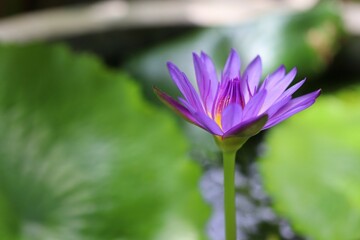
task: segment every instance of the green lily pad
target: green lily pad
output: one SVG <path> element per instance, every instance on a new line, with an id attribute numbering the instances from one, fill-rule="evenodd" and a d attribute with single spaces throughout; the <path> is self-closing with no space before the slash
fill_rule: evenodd
<path id="1" fill-rule="evenodd" d="M 38 44 L 26 46 L 0 46 L 0 239 L 44 240 L 49 239 L 173 239 L 169 233 L 188 239 L 204 239 L 203 231 L 209 211 L 198 190 L 198 181 L 202 170 L 187 158 L 188 145 L 173 119 L 168 114 L 146 102 L 141 96 L 139 87 L 124 73 L 107 70 L 95 57 L 84 54 L 76 55 L 63 46 L 47 46 Z"/>
<path id="2" fill-rule="evenodd" d="M 266 138 L 268 149 L 260 164 L 264 185 L 273 199 L 275 207 L 280 214 L 288 218 L 296 229 L 301 233 L 315 240 L 351 240 L 360 239 L 360 133 L 360 87 L 355 90 L 349 90 L 341 93 L 336 96 L 322 96 L 312 108 L 296 116 L 271 130 Z"/>

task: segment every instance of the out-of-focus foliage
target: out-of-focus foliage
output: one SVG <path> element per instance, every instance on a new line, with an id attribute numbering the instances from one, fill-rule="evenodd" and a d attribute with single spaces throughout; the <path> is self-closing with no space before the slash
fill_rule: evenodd
<path id="1" fill-rule="evenodd" d="M 203 231 L 205 223 L 209 220 L 209 208 L 202 202 L 197 186 L 201 170 L 186 158 L 188 146 L 177 125 L 165 112 L 149 104 L 142 98 L 137 84 L 125 74 L 107 70 L 94 57 L 86 55 L 75 56 L 63 47 L 49 47 L 34 45 L 24 47 L 0 46 L 0 240 L 90 239 L 153 240 L 204 239 Z M 325 96 L 309 110 L 269 131 L 264 145 L 269 148 L 260 165 L 266 187 L 274 201 L 277 211 L 287 218 L 300 234 L 315 240 L 354 240 L 359 238 L 360 213 L 359 180 L 359 134 L 360 90 L 343 93 L 335 97 Z M 276 12 L 239 26 L 195 30 L 189 35 L 141 52 L 149 43 L 149 35 L 172 36 L 180 29 L 144 29 L 87 35 L 73 41 L 64 39 L 74 48 L 90 50 L 111 58 L 105 60 L 114 65 L 120 59 L 142 85 L 149 99 L 154 96 L 151 90 L 153 84 L 174 95 L 178 93 L 166 70 L 166 61 L 174 61 L 191 79 L 195 81 L 191 52 L 203 50 L 213 57 L 218 69 L 222 68 L 230 48 L 236 48 L 241 54 L 243 67 L 258 54 L 262 55 L 265 76 L 281 64 L 285 64 L 288 70 L 296 65 L 300 71 L 296 81 L 308 76 L 308 81 L 304 88 L 315 79 L 315 75 L 325 70 L 337 50 L 343 32 L 337 6 L 331 1 L 321 1 L 320 5 L 307 12 L 293 13 Z M 256 136 L 248 141 L 238 154 L 240 170 L 238 185 L 238 213 L 242 239 L 302 239 L 295 236 L 286 223 L 272 212 L 267 195 L 263 193 L 254 160 L 257 154 L 255 150 L 262 136 Z M 210 168 L 202 179 L 204 196 L 213 206 L 213 214 L 208 227 L 209 238 L 223 235 L 218 223 L 223 220 L 221 170 Z M 209 134 L 198 128 L 185 125 L 193 152 L 197 160 L 209 163 L 209 159 L 221 160 L 217 148 Z M 23 8 L 20 0 L 13 0 L 0 13 L 12 14 Z M 37 0 L 28 9 L 59 5 L 45 0 Z M 341 63 L 353 69 L 357 68 L 357 62 L 347 59 Z M 140 53 L 135 59 L 126 59 L 134 52 Z M 350 50 L 356 57 L 357 48 Z M 339 88 L 346 83 L 341 79 Z M 165 42 L 160 36 L 154 38 Z"/>
<path id="2" fill-rule="evenodd" d="M 197 186 L 200 173 L 200 168 L 186 158 L 187 146 L 185 139 L 179 132 L 173 119 L 163 112 L 143 100 L 136 84 L 124 74 L 107 70 L 94 57 L 86 55 L 75 56 L 62 46 L 51 47 L 40 45 L 29 46 L 0 46 L 0 238 L 5 240 L 80 239 L 202 239 L 204 226 L 208 215 L 208 208 L 201 199 Z"/>
<path id="3" fill-rule="evenodd" d="M 150 87 L 155 84 L 169 92 L 176 94 L 176 88 L 170 79 L 163 63 L 163 68 L 159 69 L 159 63 L 173 61 L 189 76 L 190 80 L 195 81 L 192 59 L 190 53 L 204 51 L 213 58 L 218 69 L 222 69 L 230 48 L 236 48 L 239 52 L 242 62 L 242 70 L 257 55 L 262 56 L 264 75 L 268 74 L 284 63 L 288 69 L 297 66 L 302 76 L 322 72 L 338 49 L 339 40 L 343 33 L 342 24 L 337 5 L 332 2 L 325 2 L 307 12 L 297 13 L 289 13 L 277 12 L 239 26 L 218 28 L 201 29 L 183 38 L 152 49 L 132 60 L 126 67 L 139 79 L 144 81 Z"/>
<path id="4" fill-rule="evenodd" d="M 322 96 L 314 107 L 287 121 L 270 132 L 266 139 L 268 147 L 267 153 L 261 160 L 261 171 L 263 175 L 263 181 L 268 191 L 273 198 L 275 207 L 282 215 L 288 217 L 299 232 L 316 240 L 347 240 L 360 239 L 360 136 L 360 88 L 345 91 L 335 96 Z"/>

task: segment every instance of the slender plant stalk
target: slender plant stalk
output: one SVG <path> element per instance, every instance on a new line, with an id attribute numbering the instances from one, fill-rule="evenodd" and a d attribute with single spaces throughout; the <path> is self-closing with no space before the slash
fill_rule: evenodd
<path id="1" fill-rule="evenodd" d="M 226 240 L 236 240 L 236 218 L 235 195 L 235 161 L 236 151 L 230 151 L 228 152 L 223 152 L 224 179 L 224 196 L 225 230 Z"/>

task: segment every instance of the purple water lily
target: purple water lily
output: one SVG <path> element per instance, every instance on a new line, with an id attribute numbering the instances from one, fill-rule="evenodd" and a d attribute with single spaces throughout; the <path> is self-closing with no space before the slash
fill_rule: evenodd
<path id="1" fill-rule="evenodd" d="M 312 105 L 320 94 L 320 90 L 315 91 L 299 97 L 293 98 L 292 94 L 300 88 L 305 81 L 305 79 L 289 87 L 296 75 L 297 70 L 294 68 L 287 73 L 285 67 L 281 66 L 261 82 L 262 68 L 261 58 L 258 56 L 251 62 L 241 75 L 240 69 L 240 59 L 236 51 L 232 49 L 227 60 L 219 81 L 214 65 L 211 59 L 203 52 L 199 55 L 194 53 L 193 56 L 197 84 L 199 92 L 196 91 L 184 73 L 179 70 L 173 63 L 169 62 L 167 65 L 171 76 L 183 96 L 176 101 L 171 97 L 157 88 L 153 88 L 161 100 L 188 121 L 202 128 L 221 139 L 254 135 L 260 130 L 269 128 L 277 124 Z M 248 131 L 253 126 L 260 122 L 261 125 L 256 132 Z"/>

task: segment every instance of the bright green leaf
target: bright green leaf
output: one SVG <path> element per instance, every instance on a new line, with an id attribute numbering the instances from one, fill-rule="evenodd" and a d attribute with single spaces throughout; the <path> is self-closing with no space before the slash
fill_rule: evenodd
<path id="1" fill-rule="evenodd" d="M 360 87 L 356 90 L 350 90 L 334 96 L 322 96 L 312 108 L 296 116 L 270 131 L 267 137 L 268 151 L 261 160 L 261 169 L 265 186 L 269 193 L 273 197 L 274 205 L 279 213 L 288 218 L 299 232 L 315 240 L 351 240 L 360 239 L 360 133 Z"/>
<path id="2" fill-rule="evenodd" d="M 187 144 L 172 118 L 164 112 L 145 102 L 141 96 L 138 86 L 125 74 L 108 70 L 92 56 L 71 54 L 65 47 L 59 46 L 48 47 L 40 44 L 28 46 L 0 46 L 0 239 L 20 239 L 24 240 L 67 239 L 124 239 L 135 240 L 158 239 L 177 239 L 167 236 L 168 232 L 175 232 L 181 237 L 197 240 L 204 237 L 203 229 L 208 215 L 208 206 L 202 201 L 198 188 L 198 182 L 201 172 L 199 167 L 187 159 Z"/>

